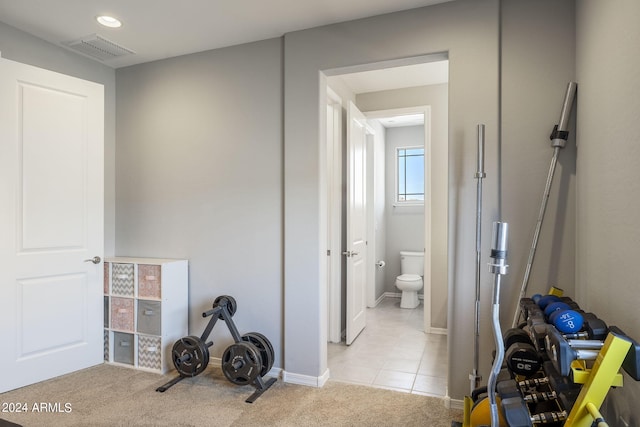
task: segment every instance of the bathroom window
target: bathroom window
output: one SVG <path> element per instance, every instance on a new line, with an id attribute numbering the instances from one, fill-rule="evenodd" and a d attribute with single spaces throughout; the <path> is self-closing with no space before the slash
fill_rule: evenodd
<path id="1" fill-rule="evenodd" d="M 396 203 L 401 204 L 424 204 L 424 147 L 401 147 L 396 150 L 397 169 Z"/>

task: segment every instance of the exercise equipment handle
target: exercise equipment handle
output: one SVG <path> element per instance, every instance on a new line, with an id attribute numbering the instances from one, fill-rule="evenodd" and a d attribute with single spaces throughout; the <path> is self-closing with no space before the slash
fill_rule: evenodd
<path id="1" fill-rule="evenodd" d="M 494 222 L 491 255 L 493 262 L 489 264 L 490 270 L 494 275 L 492 320 L 496 349 L 496 353 L 488 383 L 488 396 L 490 404 L 491 416 L 491 427 L 499 427 L 499 421 L 496 393 L 497 378 L 503 363 L 505 350 L 500 325 L 499 310 L 500 286 L 501 276 L 507 273 L 508 265 L 506 265 L 507 249 L 508 224 L 504 222 Z"/>
<path id="2" fill-rule="evenodd" d="M 605 342 L 598 340 L 568 339 L 567 341 L 570 347 L 576 349 L 601 349 Z"/>
<path id="3" fill-rule="evenodd" d="M 202 313 L 202 317 L 205 318 L 211 316 L 215 314 L 216 316 L 221 312 L 221 308 L 222 307 L 218 306 Z"/>
<path id="4" fill-rule="evenodd" d="M 502 222 L 493 222 L 493 232 L 492 247 L 490 257 L 494 260 L 490 265 L 489 263 L 491 273 L 502 275 L 506 274 L 508 267 L 506 264 L 507 252 L 508 223 Z"/>
<path id="5" fill-rule="evenodd" d="M 596 427 L 609 427 L 609 425 L 604 419 L 602 415 L 599 411 L 597 407 L 591 402 L 589 402 L 585 405 L 587 410 L 594 420 Z"/>
<path id="6" fill-rule="evenodd" d="M 536 414 L 531 417 L 532 423 L 537 424 L 541 424 L 558 422 L 566 420 L 567 416 L 567 411 L 559 411 L 557 412 L 545 412 Z"/>

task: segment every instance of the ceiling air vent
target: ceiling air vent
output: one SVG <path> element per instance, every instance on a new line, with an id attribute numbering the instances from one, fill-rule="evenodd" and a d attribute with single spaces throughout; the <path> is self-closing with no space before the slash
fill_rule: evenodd
<path id="1" fill-rule="evenodd" d="M 93 34 L 74 41 L 62 43 L 71 49 L 99 60 L 103 61 L 131 54 L 135 54 L 135 52 L 129 49 L 119 45 L 97 34 Z"/>

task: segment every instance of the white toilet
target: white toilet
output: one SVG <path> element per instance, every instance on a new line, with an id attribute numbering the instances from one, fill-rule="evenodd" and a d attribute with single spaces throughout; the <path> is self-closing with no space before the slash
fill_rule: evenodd
<path id="1" fill-rule="evenodd" d="M 401 265 L 401 275 L 396 278 L 395 286 L 402 291 L 400 307 L 411 309 L 415 308 L 419 305 L 418 292 L 423 287 L 424 261 L 424 252 L 400 251 Z"/>

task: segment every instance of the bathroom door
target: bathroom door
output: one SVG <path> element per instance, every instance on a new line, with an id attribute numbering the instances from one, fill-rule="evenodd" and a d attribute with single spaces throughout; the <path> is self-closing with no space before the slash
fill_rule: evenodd
<path id="1" fill-rule="evenodd" d="M 344 253 L 346 257 L 347 284 L 346 301 L 346 344 L 350 345 L 366 326 L 366 278 L 367 274 L 366 199 L 366 152 L 367 130 L 366 118 L 351 101 L 350 101 L 347 120 L 348 125 L 347 138 L 347 223 L 346 227 L 347 239 L 347 247 Z"/>
<path id="2" fill-rule="evenodd" d="M 0 269 L 0 393 L 101 363 L 103 359 L 103 308 L 102 263 L 99 257 L 103 257 L 103 140 L 104 94 L 102 85 L 0 58 L 0 261 L 3 265 Z"/>

